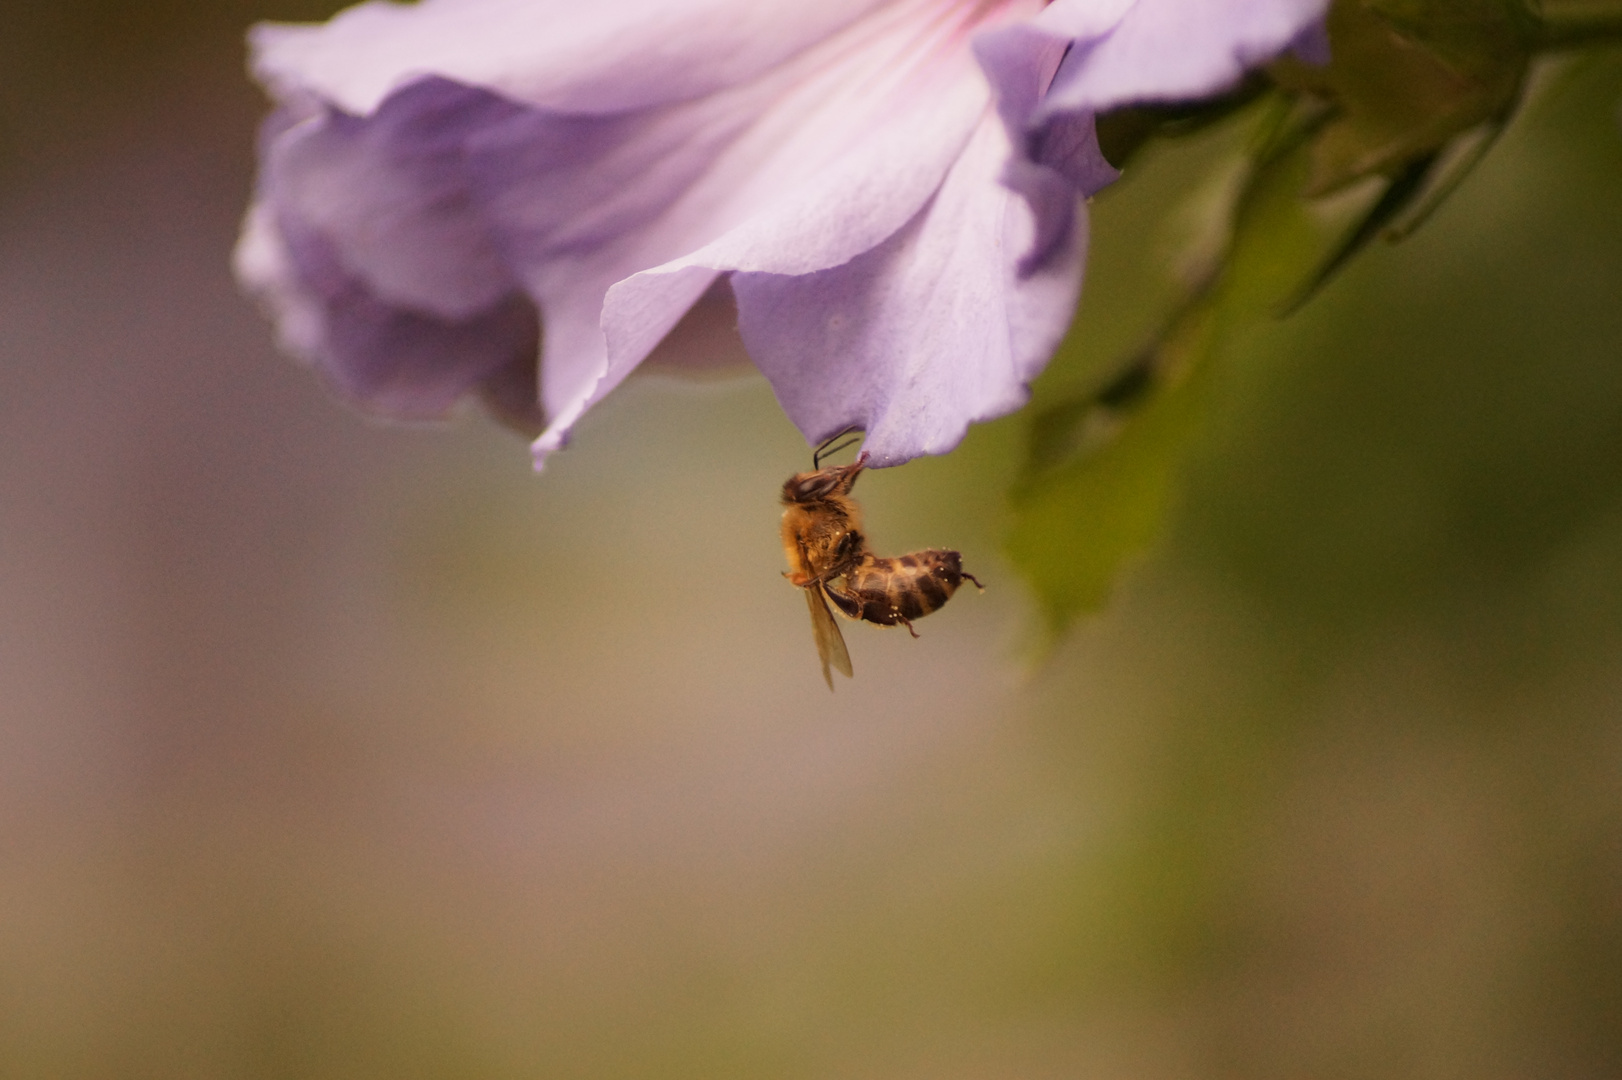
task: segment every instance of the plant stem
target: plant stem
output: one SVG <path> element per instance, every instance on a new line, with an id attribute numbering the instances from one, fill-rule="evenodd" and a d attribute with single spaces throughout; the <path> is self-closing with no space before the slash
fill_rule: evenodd
<path id="1" fill-rule="evenodd" d="M 1622 40 L 1622 0 L 1543 0 L 1537 16 L 1540 29 L 1540 44 L 1549 48 L 1562 48 Z"/>

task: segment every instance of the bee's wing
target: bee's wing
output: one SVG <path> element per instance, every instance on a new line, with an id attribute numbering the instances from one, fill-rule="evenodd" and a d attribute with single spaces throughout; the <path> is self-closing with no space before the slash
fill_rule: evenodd
<path id="1" fill-rule="evenodd" d="M 840 629 L 832 614 L 820 583 L 813 583 L 802 590 L 806 596 L 813 629 L 814 638 L 821 663 L 824 678 L 831 690 L 833 686 L 830 670 L 830 665 L 849 678 L 853 675 L 851 661 Z"/>

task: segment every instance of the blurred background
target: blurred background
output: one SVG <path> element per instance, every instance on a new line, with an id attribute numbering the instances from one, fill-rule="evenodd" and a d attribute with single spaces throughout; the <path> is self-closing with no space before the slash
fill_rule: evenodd
<path id="1" fill-rule="evenodd" d="M 14 1077 L 1599 1078 L 1622 1074 L 1622 53 L 1556 64 L 1487 164 L 1413 241 L 1371 251 L 1297 316 L 1246 336 L 1214 369 L 1211 407 L 1160 541 L 1131 565 L 1106 608 L 1049 646 L 1033 603 L 1001 550 L 1025 434 L 1021 417 L 977 429 L 959 452 L 863 479 L 877 548 L 953 546 L 985 583 L 906 635 L 849 627 L 856 679 L 822 687 L 802 601 L 782 580 L 775 492 L 809 455 L 759 379 L 635 380 L 599 409 L 538 478 L 521 440 L 474 413 L 438 428 L 389 427 L 352 414 L 285 358 L 227 271 L 264 103 L 242 73 L 241 31 L 256 18 L 324 18 L 332 7 L 292 0 L 64 0 L 7 9 L 0 61 L 0 1075 Z M 1142 327 L 1132 268 L 1153 257 L 1179 180 L 1177 155 L 1148 153 L 1094 208 L 1095 259 L 1078 337 L 1124 347 Z M 1066 355 L 1039 391 L 1077 377 Z"/>

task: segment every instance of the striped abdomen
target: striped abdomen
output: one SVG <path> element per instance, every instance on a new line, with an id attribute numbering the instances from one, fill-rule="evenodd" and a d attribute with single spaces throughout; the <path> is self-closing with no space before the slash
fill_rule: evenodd
<path id="1" fill-rule="evenodd" d="M 966 578 L 979 584 L 972 576 L 962 571 L 960 553 L 950 550 L 928 549 L 893 558 L 883 558 L 867 553 L 846 573 L 839 584 L 828 589 L 829 598 L 847 616 L 887 626 L 909 623 L 942 607 Z"/>

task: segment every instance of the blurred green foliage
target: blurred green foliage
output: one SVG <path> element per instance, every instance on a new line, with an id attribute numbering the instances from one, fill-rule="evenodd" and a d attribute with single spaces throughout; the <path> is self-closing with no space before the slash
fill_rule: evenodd
<path id="1" fill-rule="evenodd" d="M 1299 309 L 1374 238 L 1404 239 L 1428 218 L 1484 158 L 1520 105 L 1534 58 L 1547 49 L 1568 50 L 1576 40 L 1599 48 L 1622 31 L 1622 7 L 1557 20 L 1516 0 L 1338 0 L 1328 19 L 1331 62 L 1322 68 L 1288 57 L 1226 98 L 1199 108 L 1139 108 L 1101 119 L 1101 142 L 1127 172 L 1120 186 L 1130 190 L 1138 172 L 1153 169 L 1177 174 L 1205 222 L 1185 236 L 1179 256 L 1168 260 L 1162 243 L 1150 258 L 1173 272 L 1147 294 L 1161 293 L 1159 322 L 1123 361 L 1101 360 L 1089 339 L 1114 337 L 1098 323 L 1119 320 L 1088 299 L 1047 385 L 1032 418 L 1024 479 L 1016 488 L 1009 551 L 1036 590 L 1052 630 L 1103 603 L 1122 564 L 1154 539 L 1201 412 L 1206 363 L 1259 326 Z M 1135 212 L 1115 213 L 1115 193 L 1106 193 L 1096 211 L 1103 233 Z"/>
<path id="2" fill-rule="evenodd" d="M 1616 813 L 1615 649 L 1622 623 L 1622 373 L 1622 50 L 1566 57 L 1539 70 L 1526 107 L 1476 174 L 1407 245 L 1369 251 L 1313 301 L 1283 321 L 1260 299 L 1288 294 L 1262 265 L 1275 237 L 1303 236 L 1310 157 L 1291 153 L 1277 171 L 1277 198 L 1257 197 L 1256 251 L 1236 242 L 1228 272 L 1206 301 L 1236 317 L 1207 336 L 1197 369 L 1158 380 L 1108 441 L 1052 462 L 1051 435 L 1038 429 L 1028 456 L 1038 469 L 1021 494 L 1014 549 L 1057 622 L 1098 601 L 1118 564 L 1080 581 L 1062 576 L 1063 540 L 1084 546 L 1138 506 L 1063 504 L 1068 493 L 1124 480 L 1134 438 L 1182 464 L 1189 482 L 1160 496 L 1174 508 L 1158 552 L 1110 613 L 1144 603 L 1145 590 L 1214 588 L 1208 625 L 1189 627 L 1185 591 L 1143 632 L 1173 701 L 1159 751 L 1143 767 L 1157 787 L 1107 858 L 1068 884 L 1077 912 L 1068 949 L 1052 963 L 1057 990 L 1091 1003 L 1126 991 L 1167 1003 L 1224 1000 L 1210 1033 L 1208 1075 L 1610 1076 L 1622 1065 L 1622 918 Z M 1148 147 L 1140 172 L 1160 189 L 1140 203 L 1130 187 L 1098 201 L 1098 271 L 1159 257 L 1168 178 L 1208 168 L 1197 147 Z M 1111 369 L 1079 336 L 1064 373 L 1081 383 Z M 1055 726 L 1098 723 L 1091 699 L 1055 704 Z M 1180 434 L 1166 434 L 1179 394 L 1201 398 Z M 1082 325 L 1121 322 L 1118 311 L 1090 310 Z M 1316 822 L 1300 832 L 1285 822 L 1296 812 Z M 1073 763 L 1096 751 L 1078 738 Z"/>

